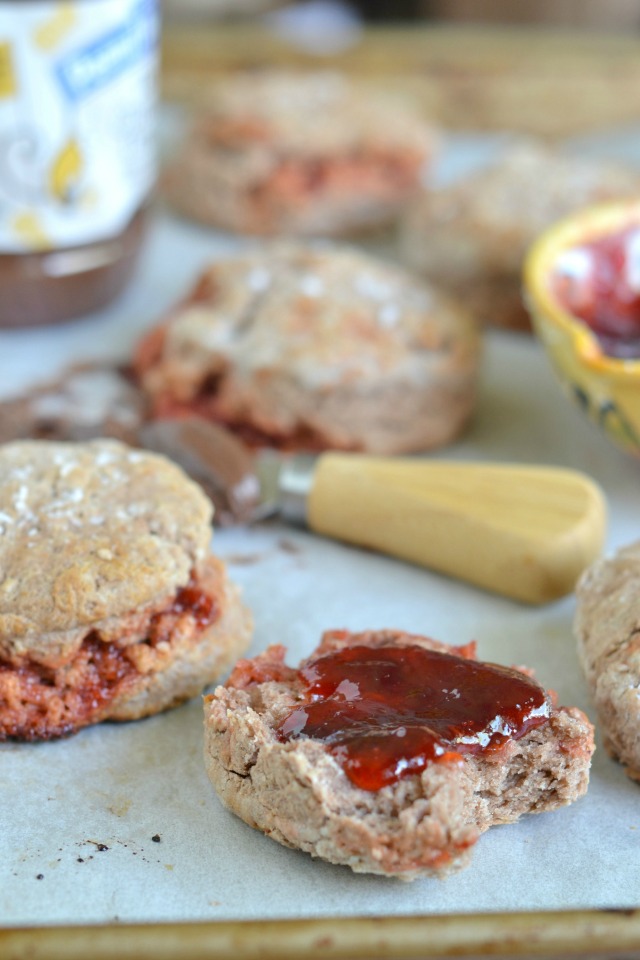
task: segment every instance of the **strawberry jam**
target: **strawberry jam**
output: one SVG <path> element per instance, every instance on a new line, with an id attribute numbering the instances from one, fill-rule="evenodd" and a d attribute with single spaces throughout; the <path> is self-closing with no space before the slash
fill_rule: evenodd
<path id="1" fill-rule="evenodd" d="M 186 612 L 190 613 L 199 629 L 203 629 L 215 620 L 218 612 L 216 606 L 214 597 L 199 587 L 192 579 L 189 584 L 179 590 L 169 612 L 180 614 Z"/>
<path id="2" fill-rule="evenodd" d="M 99 719 L 109 705 L 141 676 L 133 653 L 141 648 L 149 651 L 149 665 L 146 669 L 152 672 L 154 663 L 162 661 L 154 659 L 156 650 L 171 645 L 175 637 L 181 635 L 181 623 L 187 615 L 194 623 L 193 637 L 217 619 L 220 611 L 215 596 L 204 591 L 193 576 L 188 584 L 179 590 L 169 606 L 150 617 L 146 638 L 129 646 L 101 640 L 96 633 L 90 632 L 70 661 L 56 668 L 44 666 L 27 659 L 16 665 L 0 659 L 0 743 L 6 739 L 39 740 L 65 736 Z"/>
<path id="3" fill-rule="evenodd" d="M 38 740 L 64 736 L 87 724 L 129 684 L 135 680 L 137 672 L 124 650 L 113 643 L 102 642 L 91 632 L 84 641 L 72 662 L 57 669 L 49 668 L 28 660 L 16 667 L 0 660 L 0 741 L 7 739 Z"/>
<path id="4" fill-rule="evenodd" d="M 585 243 L 566 252 L 559 260 L 557 273 L 554 279 L 554 291 L 564 307 L 573 315 L 584 321 L 595 334 L 604 353 L 611 357 L 623 359 L 640 358 L 640 229 L 636 226 Z"/>
<path id="5" fill-rule="evenodd" d="M 172 603 L 165 609 L 152 616 L 150 621 L 147 641 L 152 647 L 164 642 L 170 643 L 177 624 L 185 614 L 192 618 L 196 631 L 203 631 L 217 619 L 220 612 L 216 597 L 199 586 L 194 574 L 187 585 L 179 589 Z"/>
<path id="6" fill-rule="evenodd" d="M 281 742 L 303 737 L 324 741 L 349 778 L 357 787 L 372 791 L 424 770 L 431 762 L 462 762 L 462 755 L 499 750 L 510 740 L 519 738 L 548 719 L 550 706 L 544 690 L 535 682 L 518 671 L 412 645 L 380 647 L 352 645 L 309 662 L 299 673 L 305 700 L 280 723 L 277 732 Z"/>

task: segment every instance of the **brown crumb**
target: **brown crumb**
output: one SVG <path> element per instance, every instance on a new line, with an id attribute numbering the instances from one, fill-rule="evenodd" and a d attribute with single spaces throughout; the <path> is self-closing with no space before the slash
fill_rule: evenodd
<path id="1" fill-rule="evenodd" d="M 278 541 L 278 548 L 283 551 L 292 554 L 299 554 L 303 552 L 299 545 L 292 541 L 287 538 L 280 538 Z"/>
<path id="2" fill-rule="evenodd" d="M 97 851 L 102 852 L 109 850 L 109 846 L 101 842 L 93 840 L 87 840 L 86 842 L 94 845 Z"/>
<path id="3" fill-rule="evenodd" d="M 225 556 L 225 562 L 231 565 L 251 565 L 260 562 L 264 557 L 260 554 L 233 554 Z"/>

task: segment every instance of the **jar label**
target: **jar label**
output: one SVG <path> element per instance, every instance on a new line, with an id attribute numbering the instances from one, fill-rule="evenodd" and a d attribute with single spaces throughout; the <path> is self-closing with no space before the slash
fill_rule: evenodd
<path id="1" fill-rule="evenodd" d="M 108 238 L 122 232 L 151 189 L 155 176 L 155 103 L 158 21 L 157 0 L 92 0 L 88 2 L 54 2 L 50 0 L 32 0 L 28 3 L 0 2 L 0 251 L 20 253 L 80 245 Z"/>

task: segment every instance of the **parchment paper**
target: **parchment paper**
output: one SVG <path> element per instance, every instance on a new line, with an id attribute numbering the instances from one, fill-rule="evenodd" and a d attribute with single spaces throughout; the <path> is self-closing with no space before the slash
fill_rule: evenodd
<path id="1" fill-rule="evenodd" d="M 492 830 L 478 842 L 470 868 L 445 879 L 409 883 L 357 875 L 279 846 L 223 810 L 205 775 L 202 760 L 202 705 L 198 700 L 161 716 L 125 725 L 104 724 L 63 741 L 38 745 L 0 744 L 0 925 L 97 922 L 420 914 L 538 909 L 638 906 L 640 902 L 640 791 L 598 745 L 588 795 L 571 807 Z M 334 543 L 274 523 L 251 529 L 216 530 L 213 547 L 226 561 L 256 619 L 253 653 L 276 641 L 288 645 L 292 664 L 316 645 L 322 629 L 396 627 L 429 634 L 451 644 L 477 639 L 481 658 L 533 666 L 541 682 L 556 689 L 563 704 L 576 704 L 596 719 L 575 656 L 571 627 L 573 598 L 538 609 L 520 605 L 397 561 Z M 640 465 L 618 451 L 565 399 L 540 347 L 531 337 L 493 332 L 487 338 L 480 400 L 474 424 L 462 442 L 437 456 L 557 464 L 584 470 L 603 485 L 611 506 L 608 551 L 640 536 Z M 0 333 L 0 391 L 5 397 L 37 379 L 51 376 L 73 359 L 124 355 L 142 330 L 182 293 L 203 262 L 242 243 L 184 224 L 159 211 L 135 284 L 119 303 L 101 316 L 50 330 Z"/>

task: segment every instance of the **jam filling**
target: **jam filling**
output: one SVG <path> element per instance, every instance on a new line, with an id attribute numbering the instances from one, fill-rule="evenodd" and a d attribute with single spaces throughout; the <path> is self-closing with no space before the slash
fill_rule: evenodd
<path id="1" fill-rule="evenodd" d="M 67 735 L 99 718 L 107 705 L 141 676 L 128 651 L 143 645 L 153 650 L 161 644 L 170 644 L 179 620 L 187 614 L 194 622 L 195 632 L 199 633 L 215 621 L 219 614 L 215 597 L 205 592 L 193 578 L 186 586 L 180 589 L 168 607 L 151 616 L 145 640 L 130 647 L 102 641 L 96 632 L 90 632 L 71 661 L 57 668 L 48 667 L 29 660 L 16 665 L 0 660 L 0 739 L 43 740 Z"/>
<path id="2" fill-rule="evenodd" d="M 290 432 L 264 430 L 247 419 L 229 417 L 220 413 L 218 395 L 219 380 L 215 375 L 204 380 L 197 395 L 187 401 L 178 400 L 168 392 L 157 395 L 153 400 L 152 419 L 161 420 L 169 419 L 173 420 L 201 418 L 227 429 L 237 436 L 250 448 L 274 447 L 284 452 L 300 450 L 318 452 L 327 448 L 327 441 L 311 427 L 300 425 Z M 140 380 L 161 358 L 163 345 L 166 337 L 166 330 L 162 328 L 153 330 L 139 345 L 135 365 L 135 374 Z"/>
<path id="3" fill-rule="evenodd" d="M 566 310 L 586 323 L 596 336 L 603 352 L 609 356 L 622 359 L 640 358 L 640 228 L 634 226 L 610 235 L 592 240 L 569 250 L 560 258 L 556 275 L 553 282 L 555 294 Z"/>
<path id="4" fill-rule="evenodd" d="M 306 200 L 328 199 L 331 195 L 346 196 L 351 200 L 357 196 L 375 197 L 383 201 L 395 197 L 397 193 L 415 189 L 415 183 L 422 161 L 421 155 L 411 151 L 388 153 L 371 150 L 365 153 L 358 153 L 338 158 L 327 158 L 320 156 L 302 161 L 295 159 L 283 160 L 278 167 L 264 182 L 254 189 L 253 197 L 257 214 L 271 207 L 278 209 L 284 204 L 303 205 Z"/>
<path id="5" fill-rule="evenodd" d="M 64 736 L 87 724 L 125 687 L 137 677 L 137 670 L 122 648 L 113 643 L 103 643 L 95 633 L 90 633 L 71 663 L 57 669 L 49 668 L 31 661 L 15 666 L 0 660 L 0 740 L 16 738 L 33 741 Z"/>
<path id="6" fill-rule="evenodd" d="M 327 440 L 311 427 L 299 425 L 289 432 L 264 430 L 247 419 L 231 418 L 220 414 L 216 388 L 206 383 L 197 397 L 188 402 L 177 401 L 169 395 L 162 395 L 156 398 L 153 414 L 156 419 L 181 419 L 202 418 L 232 432 L 250 449 L 270 447 L 286 452 L 304 451 L 311 452 L 319 452 L 327 449 Z"/>
<path id="7" fill-rule="evenodd" d="M 183 613 L 189 613 L 193 618 L 198 629 L 201 630 L 210 625 L 216 619 L 217 611 L 214 597 L 203 590 L 192 580 L 189 584 L 179 590 L 171 606 L 167 612 L 179 615 Z"/>
<path id="8" fill-rule="evenodd" d="M 414 646 L 369 647 L 351 646 L 309 662 L 298 674 L 304 690 L 304 701 L 284 718 L 277 728 L 278 740 L 285 742 L 304 737 L 324 741 L 355 786 L 372 792 L 423 770 L 432 762 L 461 762 L 463 755 L 497 751 L 547 721 L 550 707 L 544 689 L 519 671 Z"/>

